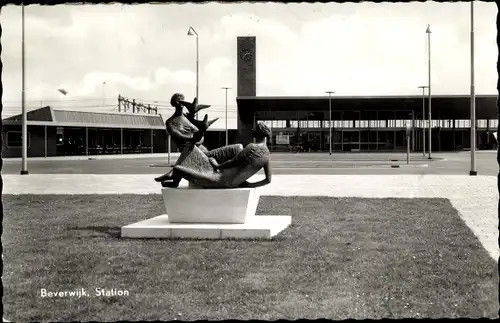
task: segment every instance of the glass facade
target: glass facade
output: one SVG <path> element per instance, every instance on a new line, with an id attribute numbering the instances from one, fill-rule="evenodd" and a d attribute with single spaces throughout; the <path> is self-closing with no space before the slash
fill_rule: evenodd
<path id="1" fill-rule="evenodd" d="M 272 129 L 273 135 L 270 145 L 271 151 L 328 151 L 331 145 L 332 151 L 394 151 L 407 150 L 406 125 L 410 123 L 411 151 L 422 150 L 425 130 L 425 139 L 428 143 L 428 136 L 429 126 L 432 126 L 432 146 L 434 151 L 447 150 L 458 150 L 470 147 L 470 119 L 434 119 L 430 122 L 426 120 L 416 119 L 411 111 L 332 111 L 332 117 L 330 122 L 328 113 L 316 111 L 309 112 L 301 111 L 256 111 L 254 121 L 262 121 Z M 478 149 L 493 149 L 496 143 L 492 135 L 498 125 L 498 119 L 478 119 L 476 123 L 478 144 Z"/>
<path id="2" fill-rule="evenodd" d="M 151 137 L 151 129 L 124 129 L 122 130 L 114 128 L 107 129 L 103 128 L 63 127 L 57 127 L 56 144 L 58 156 L 71 155 L 88 155 L 109 154 L 148 153 L 152 152 Z"/>

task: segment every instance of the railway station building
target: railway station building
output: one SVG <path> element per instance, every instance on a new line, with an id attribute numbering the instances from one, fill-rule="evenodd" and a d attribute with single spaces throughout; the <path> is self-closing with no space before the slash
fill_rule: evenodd
<path id="1" fill-rule="evenodd" d="M 330 114 L 330 100 L 329 96 L 315 97 L 262 97 L 256 95 L 256 37 L 238 37 L 237 44 L 238 55 L 237 68 L 237 79 L 238 139 L 245 144 L 251 141 L 251 130 L 259 120 L 265 123 L 273 130 L 273 136 L 269 146 L 272 151 L 288 151 L 295 146 L 300 146 L 306 151 L 329 151 L 331 146 L 333 152 L 376 151 L 393 151 L 406 150 L 406 122 L 411 123 L 411 151 L 421 151 L 424 147 L 424 138 L 428 147 L 428 133 L 431 126 L 432 151 L 453 151 L 470 149 L 470 95 L 431 95 L 431 121 L 428 120 L 428 96 L 339 96 L 335 95 L 331 97 L 331 118 Z M 496 140 L 492 133 L 497 132 L 498 122 L 497 95 L 476 95 L 476 136 L 478 149 L 496 149 Z M 332 138 L 330 142 L 330 126 L 332 131 Z"/>
<path id="2" fill-rule="evenodd" d="M 56 110 L 49 106 L 27 112 L 28 148 L 28 157 L 79 156 L 109 154 L 121 154 L 164 153 L 168 152 L 168 137 L 165 126 L 165 121 L 162 115 L 111 113 L 88 112 L 64 110 Z M 2 120 L 2 154 L 3 158 L 21 157 L 22 151 L 22 140 L 21 115 L 16 115 Z M 225 143 L 225 129 L 210 128 L 205 137 L 205 145 L 211 149 L 219 147 Z M 236 130 L 229 130 L 229 140 L 235 141 Z M 178 151 L 174 141 L 170 142 L 172 152 Z"/>

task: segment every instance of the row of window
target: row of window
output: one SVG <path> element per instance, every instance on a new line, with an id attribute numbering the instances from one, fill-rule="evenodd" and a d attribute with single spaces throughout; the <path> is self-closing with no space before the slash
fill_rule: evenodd
<path id="1" fill-rule="evenodd" d="M 327 120 L 323 121 L 315 120 L 262 120 L 269 128 L 329 128 L 330 126 L 334 128 L 404 128 L 408 124 L 415 128 L 429 128 L 429 120 L 362 120 L 332 120 L 331 122 Z M 451 120 L 431 120 L 432 129 L 439 127 L 444 128 L 470 128 L 471 120 Z M 488 120 L 482 119 L 476 121 L 476 128 L 488 128 L 488 123 L 490 129 L 497 128 L 498 126 L 498 119 L 494 119 Z"/>
<path id="2" fill-rule="evenodd" d="M 120 146 L 120 136 L 115 136 L 111 135 L 90 136 L 88 142 L 89 146 Z M 146 143 L 144 131 L 128 131 L 123 134 L 123 146 L 141 146 Z M 9 148 L 15 148 L 22 147 L 22 131 L 8 131 L 5 138 L 6 146 Z M 65 137 L 68 144 L 75 144 L 84 145 L 85 138 L 81 136 L 73 136 L 69 135 Z M 58 131 L 56 135 L 56 146 L 64 145 L 64 137 L 62 132 Z M 29 149 L 31 138 L 30 133 L 28 132 L 27 140 Z"/>
<path id="3" fill-rule="evenodd" d="M 20 131 L 8 131 L 6 134 L 6 146 L 10 148 L 13 147 L 22 147 L 22 132 Z M 27 134 L 27 146 L 29 149 L 30 145 L 31 137 L 29 131 Z"/>

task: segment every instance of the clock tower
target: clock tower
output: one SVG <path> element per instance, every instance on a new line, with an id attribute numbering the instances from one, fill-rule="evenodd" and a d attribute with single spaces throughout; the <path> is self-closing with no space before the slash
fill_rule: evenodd
<path id="1" fill-rule="evenodd" d="M 237 37 L 237 96 L 256 96 L 256 37 L 252 36 L 248 36 L 244 37 Z"/>

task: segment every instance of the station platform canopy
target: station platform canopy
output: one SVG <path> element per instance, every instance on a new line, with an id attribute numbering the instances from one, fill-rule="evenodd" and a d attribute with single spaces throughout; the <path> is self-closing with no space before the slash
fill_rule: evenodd
<path id="1" fill-rule="evenodd" d="M 74 127 L 120 128 L 133 129 L 152 129 L 165 130 L 165 120 L 162 114 L 154 115 L 150 115 L 126 113 L 116 113 L 94 112 L 66 110 L 56 110 L 49 106 L 33 110 L 27 112 L 28 125 L 43 126 Z M 8 125 L 20 125 L 22 116 L 20 114 L 3 119 L 3 124 Z M 216 124 L 221 122 L 218 120 L 215 125 L 209 128 L 208 131 L 221 131 L 226 130 Z"/>
<path id="2" fill-rule="evenodd" d="M 165 129 L 165 125 L 161 115 L 145 115 L 135 114 L 113 113 L 90 112 L 65 110 L 56 110 L 49 106 L 27 112 L 28 125 L 69 127 L 88 127 L 111 128 L 144 129 Z M 21 124 L 21 114 L 4 119 L 3 122 L 6 125 L 14 125 Z"/>
<path id="3" fill-rule="evenodd" d="M 332 94 L 331 99 L 331 103 L 332 111 L 359 111 L 376 110 L 380 111 L 403 110 L 410 110 L 421 111 L 424 104 L 427 108 L 428 102 L 428 96 L 416 95 L 386 96 L 344 96 Z M 236 98 L 238 106 L 238 110 L 269 111 L 328 111 L 330 102 L 328 95 L 323 96 L 240 96 Z M 470 117 L 470 95 L 431 95 L 431 102 L 432 114 L 438 114 L 455 118 L 466 118 Z M 476 109 L 477 117 L 485 116 L 496 115 L 497 107 L 497 95 L 476 95 Z"/>

